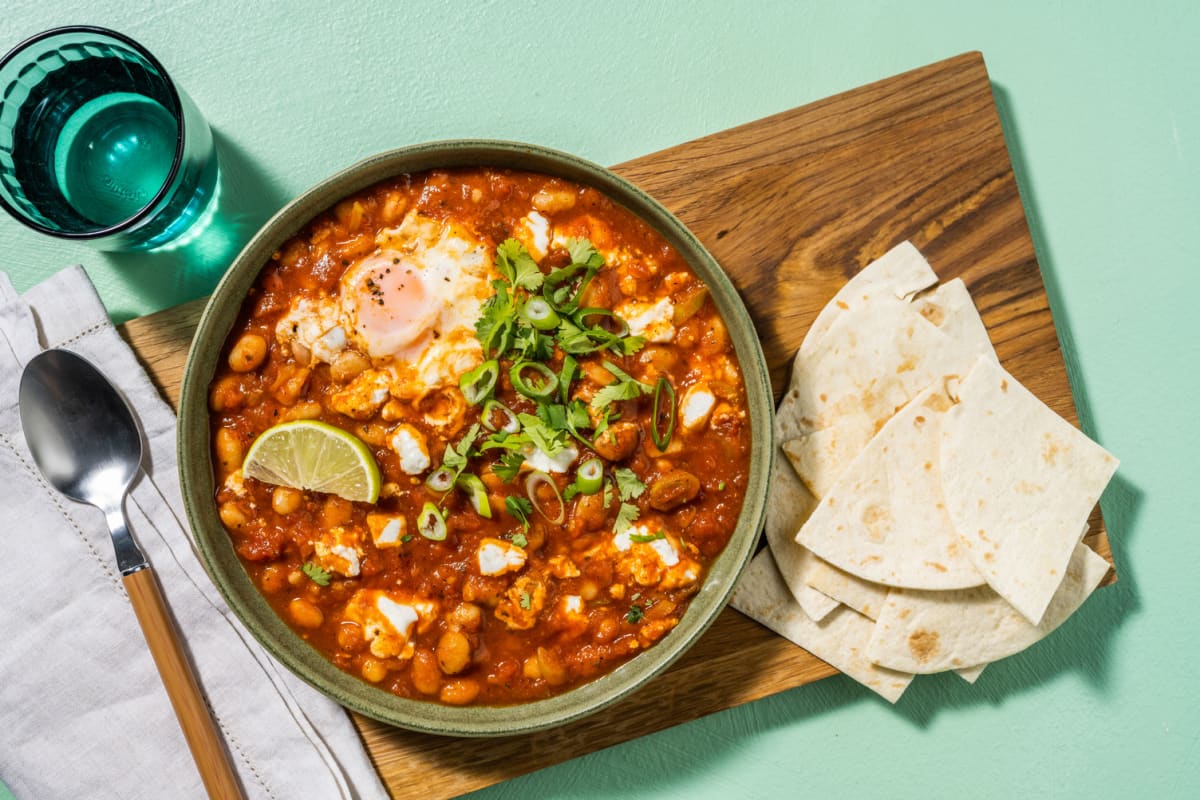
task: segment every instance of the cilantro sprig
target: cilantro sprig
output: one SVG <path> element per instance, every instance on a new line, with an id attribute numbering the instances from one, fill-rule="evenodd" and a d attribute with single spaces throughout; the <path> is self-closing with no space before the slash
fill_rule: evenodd
<path id="1" fill-rule="evenodd" d="M 312 562 L 307 562 L 301 567 L 301 571 L 315 583 L 320 586 L 328 586 L 332 577 L 331 573 L 320 566 Z"/>

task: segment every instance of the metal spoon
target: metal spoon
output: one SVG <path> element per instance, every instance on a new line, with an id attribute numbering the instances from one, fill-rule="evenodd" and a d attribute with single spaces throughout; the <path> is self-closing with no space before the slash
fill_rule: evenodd
<path id="1" fill-rule="evenodd" d="M 124 499 L 140 467 L 142 456 L 141 432 L 127 403 L 107 379 L 87 360 L 66 350 L 47 350 L 34 357 L 25 368 L 20 382 L 19 405 L 24 435 L 36 463 L 51 485 L 68 497 L 100 508 L 108 523 L 124 585 L 202 779 L 212 798 L 244 798 L 222 741 L 205 704 L 150 565 L 130 533 L 124 511 Z"/>

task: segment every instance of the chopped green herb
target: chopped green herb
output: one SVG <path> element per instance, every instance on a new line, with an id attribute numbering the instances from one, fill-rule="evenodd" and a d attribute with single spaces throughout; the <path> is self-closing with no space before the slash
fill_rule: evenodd
<path id="1" fill-rule="evenodd" d="M 614 495 L 613 483 L 607 479 L 604 483 L 603 496 L 603 506 L 606 510 L 612 505 Z"/>
<path id="2" fill-rule="evenodd" d="M 636 604 L 631 606 L 626 616 L 626 620 L 631 624 L 638 624 L 644 617 L 644 611 L 642 607 Z"/>
<path id="3" fill-rule="evenodd" d="M 531 608 L 532 600 L 531 596 L 529 592 L 521 592 L 519 601 L 522 609 L 527 610 Z"/>
<path id="4" fill-rule="evenodd" d="M 528 540 L 524 533 L 519 532 L 510 537 L 513 544 L 519 547 L 526 547 L 528 544 Z"/>
<path id="5" fill-rule="evenodd" d="M 532 256 L 521 242 L 515 239 L 509 238 L 496 248 L 496 266 L 501 275 L 513 286 L 523 288 L 529 291 L 536 291 L 541 288 L 544 278 Z"/>
<path id="6" fill-rule="evenodd" d="M 301 568 L 302 572 L 310 578 L 315 583 L 321 586 L 328 586 L 332 574 L 313 562 L 307 562 Z"/>
<path id="7" fill-rule="evenodd" d="M 721 481 L 720 483 L 719 481 L 718 488 L 717 486 L 718 491 L 724 491 L 726 487 L 726 485 L 725 481 Z"/>
<path id="8" fill-rule="evenodd" d="M 664 532 L 660 530 L 651 534 L 631 534 L 629 537 L 632 542 L 637 543 L 648 543 L 657 540 L 667 538 Z"/>
<path id="9" fill-rule="evenodd" d="M 518 451 L 508 451 L 503 454 L 499 460 L 492 467 L 492 472 L 499 477 L 506 483 L 512 482 L 517 476 L 521 467 L 524 462 L 524 457 L 522 453 Z"/>
<path id="10" fill-rule="evenodd" d="M 626 501 L 640 497 L 647 487 L 630 468 L 620 467 L 613 470 L 613 473 L 621 500 Z"/>
<path id="11" fill-rule="evenodd" d="M 412 534 L 406 534 L 401 537 L 400 541 L 403 543 L 408 543 L 414 538 Z"/>
<path id="12" fill-rule="evenodd" d="M 614 402 L 634 399 L 654 391 L 652 387 L 633 378 L 610 362 L 605 361 L 602 366 L 618 379 L 615 383 L 605 386 L 596 393 L 591 402 L 591 408 L 598 410 L 602 409 Z"/>
<path id="13" fill-rule="evenodd" d="M 529 521 L 529 517 L 533 511 L 533 507 L 531 501 L 527 498 L 516 495 L 511 495 L 506 498 L 505 503 L 508 513 L 522 523 L 524 529 L 528 531 Z"/>
<path id="14" fill-rule="evenodd" d="M 618 511 L 613 530 L 618 535 L 628 530 L 640 515 L 640 511 L 636 505 L 626 502 L 622 502 Z"/>

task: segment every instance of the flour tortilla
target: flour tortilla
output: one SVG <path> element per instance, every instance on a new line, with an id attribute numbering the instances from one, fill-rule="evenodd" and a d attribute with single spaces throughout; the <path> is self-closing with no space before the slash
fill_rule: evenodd
<path id="1" fill-rule="evenodd" d="M 813 560 L 815 564 L 808 577 L 808 582 L 811 587 L 847 606 L 873 621 L 877 620 L 889 593 L 888 587 L 868 582 L 837 568 L 814 556 Z M 974 684 L 983 671 L 986 665 L 955 670 L 956 674 L 970 684 Z"/>
<path id="2" fill-rule="evenodd" d="M 1071 615 L 1100 583 L 1109 568 L 1109 563 L 1081 542 L 1076 544 L 1064 577 L 1038 625 L 1034 625 L 989 587 L 945 592 L 892 591 L 885 603 L 867 650 L 868 657 L 877 664 L 893 669 L 923 674 L 974 667 L 1017 653 L 1045 637 Z M 1079 537 L 1076 529 L 1071 534 L 1073 539 Z"/>
<path id="3" fill-rule="evenodd" d="M 889 593 L 888 587 L 866 581 L 842 570 L 815 556 L 813 556 L 813 567 L 809 570 L 806 580 L 809 586 L 842 604 L 846 605 L 871 620 L 876 620 Z"/>
<path id="4" fill-rule="evenodd" d="M 907 303 L 919 293 L 937 283 L 937 276 L 919 251 L 907 240 L 897 245 L 854 275 L 824 307 L 810 327 L 801 346 L 800 353 L 815 345 L 838 317 L 856 306 L 890 300 Z"/>
<path id="5" fill-rule="evenodd" d="M 750 562 L 731 597 L 730 603 L 733 607 L 825 661 L 835 668 L 894 703 L 898 700 L 914 676 L 875 666 L 865 655 L 875 625 L 870 620 L 845 607 L 839 607 L 819 623 L 814 621 L 799 607 L 780 574 L 769 551 L 763 550 Z"/>
<path id="6" fill-rule="evenodd" d="M 940 459 L 946 508 L 964 546 L 966 555 L 994 590 L 1034 625 L 1039 624 L 1063 577 L 1087 519 L 1116 468 L 1117 460 L 1046 406 L 995 362 L 981 358 L 958 388 L 958 403 L 943 415 L 940 442 Z"/>
<path id="7" fill-rule="evenodd" d="M 791 443 L 786 452 L 797 473 L 815 497 L 821 498 L 888 419 L 927 386 L 965 375 L 978 356 L 996 359 L 989 339 L 963 283 L 957 279 L 944 284 L 919 301 L 905 302 L 886 301 L 854 306 L 836 317 L 813 347 L 802 348 L 793 365 L 792 382 L 776 417 L 777 441 Z"/>
<path id="8" fill-rule="evenodd" d="M 809 551 L 794 540 L 795 532 L 803 525 L 817 502 L 802 484 L 780 451 L 775 460 L 773 476 L 770 486 L 765 525 L 766 539 L 791 592 L 803 610 L 814 621 L 820 621 L 838 605 L 836 601 L 809 586 L 806 578 L 816 562 Z"/>
<path id="9" fill-rule="evenodd" d="M 888 421 L 836 481 L 796 536 L 797 541 L 831 564 L 862 579 L 887 586 L 931 590 L 959 589 L 982 585 L 984 578 L 966 555 L 963 544 L 944 508 L 938 459 L 940 420 L 952 403 L 941 385 L 928 387 Z"/>

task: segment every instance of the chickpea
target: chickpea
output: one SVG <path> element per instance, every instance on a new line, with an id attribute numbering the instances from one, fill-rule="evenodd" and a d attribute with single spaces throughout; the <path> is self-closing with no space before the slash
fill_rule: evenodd
<path id="1" fill-rule="evenodd" d="M 725 350 L 730 342 L 726 326 L 719 317 L 713 316 L 708 322 L 700 339 L 698 351 L 706 355 L 715 355 Z"/>
<path id="2" fill-rule="evenodd" d="M 436 649 L 436 653 L 439 666 L 446 675 L 453 675 L 461 672 L 469 666 L 471 657 L 471 645 L 466 635 L 459 631 L 452 630 L 445 633 L 440 637 Z"/>
<path id="3" fill-rule="evenodd" d="M 209 403 L 211 410 L 218 412 L 238 410 L 244 403 L 246 398 L 239 378 L 235 375 L 228 375 L 223 377 L 215 383 L 210 394 Z"/>
<path id="4" fill-rule="evenodd" d="M 551 188 L 542 188 L 532 197 L 532 204 L 540 211 L 551 214 L 571 209 L 575 206 L 576 198 L 575 193 L 567 189 Z"/>
<path id="5" fill-rule="evenodd" d="M 477 681 L 470 679 L 460 679 L 448 682 L 442 687 L 438 697 L 440 701 L 449 705 L 465 705 L 473 702 L 478 695 L 481 687 Z"/>
<path id="6" fill-rule="evenodd" d="M 344 525 L 350 520 L 353 510 L 353 506 L 351 502 L 332 494 L 326 500 L 322 509 L 322 522 L 327 529 Z"/>
<path id="7" fill-rule="evenodd" d="M 281 515 L 291 514 L 300 508 L 303 498 L 303 494 L 298 490 L 293 488 L 280 486 L 274 489 L 272 493 L 272 507 L 275 512 Z"/>
<path id="8" fill-rule="evenodd" d="M 475 631 L 479 629 L 482 621 L 482 612 L 479 606 L 472 603 L 462 602 L 451 613 L 449 619 L 451 623 L 467 631 Z"/>
<path id="9" fill-rule="evenodd" d="M 579 594 L 582 600 L 587 601 L 595 600 L 599 593 L 599 585 L 593 580 L 588 579 L 583 581 L 579 588 Z"/>
<path id="10" fill-rule="evenodd" d="M 639 428 L 635 423 L 628 421 L 620 421 L 610 425 L 604 432 L 595 437 L 594 446 L 595 451 L 602 457 L 610 461 L 621 461 L 633 453 L 637 446 L 640 434 Z"/>
<path id="11" fill-rule="evenodd" d="M 431 650 L 424 648 L 418 648 L 414 654 L 410 669 L 411 680 L 415 689 L 423 694 L 432 695 L 437 694 L 441 688 L 442 679 L 435 655 Z"/>
<path id="12" fill-rule="evenodd" d="M 566 668 L 562 661 L 556 653 L 544 647 L 539 647 L 537 651 L 537 658 L 542 678 L 553 686 L 559 686 L 565 683 L 568 677 Z"/>
<path id="13" fill-rule="evenodd" d="M 304 584 L 307 577 L 301 570 L 297 569 L 289 572 L 287 578 L 288 584 L 294 587 L 298 587 Z"/>
<path id="14" fill-rule="evenodd" d="M 370 367 L 371 363 L 369 358 L 356 350 L 346 349 L 339 353 L 331 363 L 330 374 L 334 381 L 341 383 L 346 383 Z"/>
<path id="15" fill-rule="evenodd" d="M 298 597 L 289 602 L 288 611 L 291 618 L 299 627 L 310 629 L 320 628 L 324 621 L 324 615 L 320 608 L 307 599 Z"/>
<path id="16" fill-rule="evenodd" d="M 387 676 L 388 672 L 387 665 L 382 661 L 373 657 L 368 657 L 363 660 L 360 670 L 362 677 L 369 682 L 374 683 L 379 683 Z"/>
<path id="17" fill-rule="evenodd" d="M 319 402 L 310 400 L 311 401 L 302 401 L 291 407 L 284 415 L 285 421 L 301 419 L 315 419 L 319 417 L 323 410 Z"/>
<path id="18" fill-rule="evenodd" d="M 667 374 L 677 366 L 679 361 L 679 356 L 674 350 L 659 346 L 650 345 L 645 347 L 638 353 L 637 362 L 643 369 L 641 374 L 652 384 L 658 375 Z"/>
<path id="19" fill-rule="evenodd" d="M 230 368 L 236 372 L 248 372 L 256 369 L 264 362 L 267 352 L 267 342 L 261 335 L 253 333 L 245 333 L 237 340 L 229 353 L 228 362 Z"/>
<path id="20" fill-rule="evenodd" d="M 278 564 L 270 564 L 263 569 L 260 578 L 260 584 L 264 592 L 275 594 L 280 592 L 287 588 L 287 572 L 286 568 Z"/>
<path id="21" fill-rule="evenodd" d="M 361 626 L 354 622 L 344 621 L 338 626 L 337 639 L 338 645 L 341 650 L 349 652 L 356 652 L 360 650 L 364 647 L 365 643 Z"/>
<path id="22" fill-rule="evenodd" d="M 219 510 L 219 516 L 223 525 L 227 528 L 233 530 L 239 530 L 245 526 L 248 521 L 248 517 L 241 507 L 236 502 L 228 501 L 220 505 Z"/>
<path id="23" fill-rule="evenodd" d="M 219 428 L 214 435 L 214 447 L 219 466 L 224 473 L 230 473 L 240 469 L 244 456 L 244 450 L 241 439 L 237 432 L 229 428 Z"/>
<path id="24" fill-rule="evenodd" d="M 598 530 L 603 526 L 607 516 L 602 493 L 598 492 L 590 495 L 579 495 L 575 501 L 568 525 L 568 531 L 573 538 L 584 532 Z"/>

